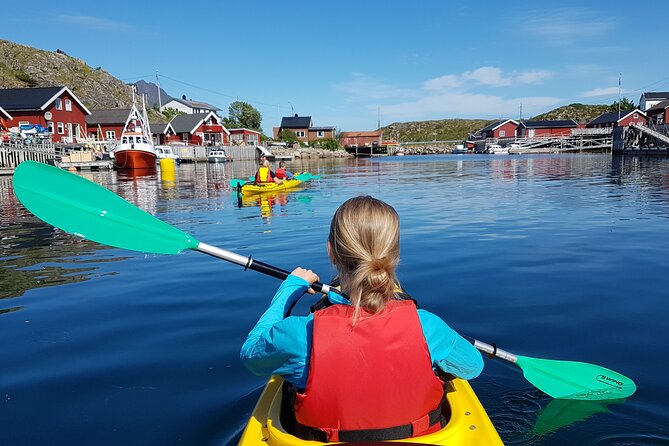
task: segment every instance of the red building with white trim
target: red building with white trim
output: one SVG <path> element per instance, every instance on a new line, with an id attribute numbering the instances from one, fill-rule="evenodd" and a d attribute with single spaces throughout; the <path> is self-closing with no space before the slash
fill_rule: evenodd
<path id="1" fill-rule="evenodd" d="M 492 123 L 477 132 L 477 134 L 480 134 L 480 138 L 492 138 L 496 139 L 513 138 L 516 136 L 516 131 L 518 126 L 518 122 L 511 119 L 501 120 Z"/>
<path id="2" fill-rule="evenodd" d="M 187 114 L 175 116 L 170 123 L 176 135 L 167 137 L 167 142 L 171 142 L 180 141 L 195 145 L 229 145 L 230 139 L 230 133 L 223 125 L 221 119 L 212 111 L 207 113 Z"/>
<path id="3" fill-rule="evenodd" d="M 77 97 L 66 87 L 55 87 L 25 88 L 0 89 L 0 105 L 6 112 L 11 114 L 11 118 L 5 122 L 8 127 L 15 127 L 25 124 L 37 124 L 49 129 L 52 135 L 52 141 L 70 143 L 83 142 L 87 133 L 86 116 L 92 114 Z"/>
<path id="4" fill-rule="evenodd" d="M 243 128 L 237 128 L 233 129 L 229 129 L 230 141 L 232 145 L 240 145 L 257 146 L 261 144 L 261 132 L 249 129 Z"/>
<path id="5" fill-rule="evenodd" d="M 638 109 L 628 110 L 617 112 L 604 113 L 590 122 L 585 126 L 588 128 L 594 128 L 617 127 L 617 126 L 626 127 L 632 124 L 646 124 L 647 121 L 646 114 Z"/>

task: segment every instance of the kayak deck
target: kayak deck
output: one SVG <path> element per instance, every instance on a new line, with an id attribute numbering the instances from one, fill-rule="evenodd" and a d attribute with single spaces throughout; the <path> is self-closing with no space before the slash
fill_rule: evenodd
<path id="1" fill-rule="evenodd" d="M 450 419 L 447 425 L 439 431 L 423 436 L 399 440 L 404 443 L 416 443 L 438 445 L 499 445 L 503 444 L 491 421 L 468 382 L 460 379 L 455 379 L 446 384 L 451 390 L 447 392 L 447 400 L 451 409 Z M 280 422 L 280 411 L 282 395 L 281 388 L 284 379 L 273 375 L 269 380 L 251 416 L 239 442 L 239 446 L 294 446 L 298 445 L 315 446 L 323 443 L 302 440 L 291 435 L 284 430 Z"/>
<path id="2" fill-rule="evenodd" d="M 244 184 L 241 188 L 242 194 L 256 194 L 276 191 L 280 191 L 292 188 L 299 186 L 303 182 L 298 179 L 291 179 L 289 180 L 284 180 L 281 184 L 273 183 L 275 182 L 267 183 L 250 183 Z"/>

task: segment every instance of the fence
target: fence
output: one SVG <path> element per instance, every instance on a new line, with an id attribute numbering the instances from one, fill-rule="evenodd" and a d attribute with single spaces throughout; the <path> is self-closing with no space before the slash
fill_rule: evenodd
<path id="1" fill-rule="evenodd" d="M 5 143 L 0 143 L 0 167 L 13 168 L 23 161 L 30 160 L 46 163 L 51 159 L 56 158 L 55 146 L 51 143 L 45 143 L 27 144 L 19 142 L 9 142 Z"/>

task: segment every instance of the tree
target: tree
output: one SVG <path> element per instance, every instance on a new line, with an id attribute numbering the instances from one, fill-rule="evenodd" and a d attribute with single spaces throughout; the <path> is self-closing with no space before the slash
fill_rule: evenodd
<path id="1" fill-rule="evenodd" d="M 278 133 L 277 137 L 279 141 L 281 141 L 289 143 L 297 143 L 300 141 L 299 140 L 296 135 L 295 132 L 289 129 L 283 129 Z"/>
<path id="2" fill-rule="evenodd" d="M 637 105 L 632 101 L 625 97 L 623 97 L 620 101 L 616 101 L 611 104 L 609 108 L 610 108 L 611 112 L 617 112 L 619 108 L 619 103 L 620 105 L 620 110 L 623 111 L 629 110 L 633 110 L 637 108 Z"/>
<path id="3" fill-rule="evenodd" d="M 229 118 L 223 118 L 224 125 L 227 127 L 241 127 L 262 132 L 261 124 L 262 118 L 261 113 L 248 103 L 241 101 L 236 101 L 231 103 L 228 110 L 229 114 Z"/>

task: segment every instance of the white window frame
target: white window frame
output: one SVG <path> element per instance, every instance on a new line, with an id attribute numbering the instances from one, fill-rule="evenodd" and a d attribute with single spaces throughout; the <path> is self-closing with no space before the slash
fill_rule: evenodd
<path id="1" fill-rule="evenodd" d="M 28 121 L 19 121 L 18 126 L 26 125 L 30 125 L 30 122 Z"/>
<path id="2" fill-rule="evenodd" d="M 57 110 L 62 110 L 63 105 L 62 104 L 62 99 L 60 98 L 56 98 L 55 105 L 55 106 Z"/>
<path id="3" fill-rule="evenodd" d="M 69 112 L 73 111 L 72 110 L 72 103 L 70 99 L 65 99 L 65 110 Z"/>
<path id="4" fill-rule="evenodd" d="M 62 134 L 61 135 L 65 134 L 65 126 L 63 122 L 58 122 L 57 125 L 58 134 Z"/>
<path id="5" fill-rule="evenodd" d="M 318 131 L 317 132 L 317 138 L 324 138 L 325 134 L 325 131 L 321 130 L 320 130 Z"/>
<path id="6" fill-rule="evenodd" d="M 296 131 L 295 134 L 296 132 L 296 137 L 300 137 L 304 138 L 305 136 L 305 131 Z"/>
<path id="7" fill-rule="evenodd" d="M 505 130 L 500 130 L 500 137 L 505 137 Z"/>
<path id="8" fill-rule="evenodd" d="M 48 121 L 47 124 L 47 126 L 49 133 L 53 134 L 54 132 L 54 123 L 52 121 Z"/>
<path id="9" fill-rule="evenodd" d="M 107 141 L 116 140 L 116 131 L 114 130 L 107 130 L 105 136 Z"/>

